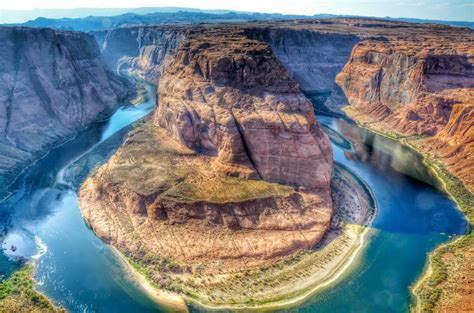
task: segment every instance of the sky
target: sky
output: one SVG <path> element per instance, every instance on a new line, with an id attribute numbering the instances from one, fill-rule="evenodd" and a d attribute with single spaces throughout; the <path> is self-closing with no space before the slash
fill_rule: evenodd
<path id="1" fill-rule="evenodd" d="M 205 9 L 222 9 L 257 12 L 311 15 L 320 13 L 345 14 L 383 17 L 388 16 L 460 21 L 474 21 L 474 0 L 349 0 L 236 0 L 232 1 L 218 0 L 121 0 L 83 0 L 79 1 L 61 0 L 18 0 L 14 1 L 4 0 L 0 4 L 0 19 L 20 19 L 33 16 L 44 15 L 46 11 L 31 11 L 27 14 L 19 14 L 10 10 L 56 9 L 61 8 L 65 9 L 78 8 L 102 8 L 157 7 L 183 7 Z"/>

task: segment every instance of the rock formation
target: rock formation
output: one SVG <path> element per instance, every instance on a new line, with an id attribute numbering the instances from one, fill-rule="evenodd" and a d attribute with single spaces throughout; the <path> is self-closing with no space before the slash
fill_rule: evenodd
<path id="1" fill-rule="evenodd" d="M 119 73 L 125 73 L 139 76 L 154 85 L 160 77 L 163 70 L 163 66 L 170 62 L 175 53 L 177 48 L 183 37 L 184 28 L 169 26 L 149 27 L 117 28 L 109 30 L 90 32 L 94 36 L 101 48 L 102 53 L 102 57 L 110 69 Z"/>
<path id="2" fill-rule="evenodd" d="M 352 49 L 357 42 L 361 40 L 361 36 L 348 32 L 334 32 L 320 31 L 316 28 L 309 27 L 303 28 L 287 26 L 288 27 L 258 27 L 246 29 L 246 35 L 255 39 L 266 42 L 271 46 L 278 60 L 282 62 L 293 78 L 298 82 L 301 89 L 305 94 L 312 99 L 316 109 L 323 111 L 328 111 L 343 114 L 339 108 L 347 104 L 347 100 L 339 86 L 335 82 L 335 77 L 343 68 L 350 56 Z"/>
<path id="3" fill-rule="evenodd" d="M 329 185 L 332 169 L 332 154 L 329 142 L 317 123 L 311 103 L 299 90 L 298 85 L 275 57 L 267 44 L 246 38 L 239 29 L 230 28 L 189 30 L 179 47 L 173 61 L 164 71 L 159 81 L 157 107 L 152 119 L 133 133 L 108 164 L 104 166 L 82 186 L 80 194 L 81 209 L 85 218 L 98 235 L 134 257 L 148 253 L 186 264 L 204 263 L 207 271 L 234 271 L 243 266 L 261 265 L 280 258 L 300 249 L 310 247 L 320 240 L 328 228 L 332 210 Z"/>
<path id="4" fill-rule="evenodd" d="M 84 33 L 55 31 L 48 29 L 12 28 L 0 27 L 1 44 L 0 51 L 0 186 L 6 187 L 17 173 L 41 154 L 47 151 L 52 145 L 60 143 L 74 135 L 80 129 L 85 127 L 110 113 L 131 91 L 129 86 L 120 78 L 107 70 L 100 58 L 100 52 L 93 37 Z"/>
<path id="5" fill-rule="evenodd" d="M 272 265 L 296 251 L 312 246 L 321 239 L 327 229 L 332 212 L 329 186 L 332 164 L 332 156 L 328 141 L 318 125 L 310 104 L 300 91 L 304 91 L 330 112 L 339 112 L 341 105 L 350 104 L 344 110 L 357 121 L 381 132 L 396 136 L 435 158 L 473 191 L 473 49 L 473 31 L 436 25 L 422 25 L 358 19 L 333 19 L 173 27 L 134 27 L 94 33 L 111 69 L 143 77 L 151 82 L 158 79 L 158 103 L 151 120 L 136 129 L 112 159 L 83 184 L 80 194 L 81 209 L 85 218 L 97 234 L 146 268 L 152 280 L 162 287 L 173 290 L 169 282 L 178 279 L 184 288 L 207 285 L 207 279 L 194 284 L 190 276 L 204 273 L 226 291 L 246 269 Z M 214 294 L 206 300 L 215 304 Z"/>
<path id="6" fill-rule="evenodd" d="M 416 139 L 415 143 L 422 151 L 430 153 L 447 165 L 449 171 L 458 177 L 473 191 L 474 187 L 474 161 L 472 157 L 474 150 L 473 109 L 474 97 L 474 34 L 467 32 L 461 32 L 455 40 L 443 38 L 442 34 L 433 36 L 423 35 L 407 38 L 389 38 L 385 40 L 367 40 L 356 45 L 348 63 L 337 77 L 337 81 L 347 96 L 351 105 L 347 110 L 353 118 L 383 132 L 398 136 L 406 136 Z"/>
<path id="7" fill-rule="evenodd" d="M 204 35 L 197 33 L 190 33 L 186 42 L 180 47 L 173 63 L 165 72 L 159 83 L 158 94 L 158 108 L 154 116 L 154 123 L 168 130 L 173 137 L 185 146 L 217 157 L 214 164 L 217 170 L 226 174 L 252 178 L 258 178 L 273 182 L 328 189 L 332 164 L 331 148 L 324 134 L 316 123 L 312 105 L 300 92 L 296 81 L 292 80 L 282 65 L 273 55 L 268 45 L 248 39 L 240 34 L 223 34 L 219 30 L 215 32 L 207 31 Z"/>

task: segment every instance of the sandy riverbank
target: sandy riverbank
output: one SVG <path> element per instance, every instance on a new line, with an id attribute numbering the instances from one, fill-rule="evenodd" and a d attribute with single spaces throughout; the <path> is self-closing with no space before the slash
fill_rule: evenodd
<path id="1" fill-rule="evenodd" d="M 140 286 L 143 290 L 148 296 L 166 309 L 171 312 L 188 312 L 188 309 L 182 297 L 174 293 L 168 292 L 157 288 L 148 280 L 144 274 L 139 272 L 123 254 L 114 247 L 110 247 L 123 263 L 128 272 L 132 277 Z"/>
<path id="2" fill-rule="evenodd" d="M 172 292 L 157 290 L 151 280 L 139 271 L 140 267 L 131 263 L 125 256 L 118 252 L 122 260 L 126 262 L 137 281 L 154 300 L 161 304 L 170 306 L 173 310 L 185 310 L 185 302 L 192 303 L 196 306 L 208 310 L 255 310 L 262 311 L 288 308 L 304 302 L 312 295 L 335 283 L 357 265 L 358 258 L 367 241 L 371 224 L 376 212 L 375 202 L 367 186 L 357 177 L 342 166 L 337 166 L 332 184 L 335 211 L 330 230 L 321 243 L 312 249 L 298 252 L 270 266 L 262 268 L 246 271 L 245 275 L 212 275 L 208 277 L 185 277 L 176 275 L 170 277 L 175 281 L 188 281 L 192 278 L 196 286 L 192 289 L 185 285 L 181 288 L 181 292 Z M 239 284 L 239 289 L 233 290 L 233 303 L 224 297 L 218 298 L 219 290 Z M 260 285 L 259 292 L 250 296 L 245 293 L 245 289 Z"/>

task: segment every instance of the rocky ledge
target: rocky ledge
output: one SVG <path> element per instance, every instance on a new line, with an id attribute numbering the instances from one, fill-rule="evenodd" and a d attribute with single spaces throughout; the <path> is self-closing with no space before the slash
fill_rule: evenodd
<path id="1" fill-rule="evenodd" d="M 249 39 L 238 30 L 200 29 L 188 32 L 177 50 L 175 59 L 163 72 L 159 81 L 157 107 L 151 119 L 136 129 L 128 138 L 113 158 L 86 181 L 80 191 L 80 207 L 86 220 L 99 237 L 111 243 L 126 255 L 142 265 L 167 266 L 169 271 L 189 275 L 191 268 L 203 273 L 236 273 L 274 262 L 304 248 L 310 248 L 320 241 L 329 227 L 332 211 L 330 184 L 332 169 L 332 150 L 328 139 L 316 122 L 312 105 L 299 90 L 298 85 L 275 57 L 267 44 Z M 158 283 L 167 276 L 155 269 L 148 275 Z"/>
<path id="2" fill-rule="evenodd" d="M 341 108 L 359 123 L 409 144 L 432 160 L 450 191 L 469 215 L 473 206 L 472 111 L 473 72 L 472 30 L 436 25 L 427 25 L 357 19 L 327 19 L 181 27 L 134 27 L 95 33 L 112 68 L 141 76 L 149 80 L 159 79 L 158 107 L 150 121 L 131 136 L 113 159 L 86 182 L 81 191 L 81 204 L 84 215 L 96 232 L 145 268 L 145 272 L 160 286 L 193 294 L 212 285 L 214 291 L 220 286 L 219 299 L 208 293 L 206 301 L 225 303 L 249 300 L 245 293 L 261 295 L 254 285 L 255 279 L 264 284 L 269 281 L 288 291 L 287 281 L 294 278 L 300 286 L 302 281 L 289 275 L 269 277 L 263 273 L 257 277 L 238 272 L 235 268 L 263 268 L 267 265 L 284 268 L 299 256 L 302 248 L 320 240 L 331 214 L 329 191 L 332 158 L 328 142 L 315 121 L 310 105 L 298 89 L 305 91 L 319 110 L 342 114 Z M 188 164 L 188 169 L 176 175 L 166 174 L 167 168 L 177 172 L 178 156 L 181 164 Z M 426 291 L 422 303 L 432 301 L 433 294 L 441 294 L 434 284 L 434 291 Z M 161 152 L 164 143 L 173 147 L 172 157 Z M 443 290 L 441 302 L 448 300 L 454 289 Z M 229 296 L 241 291 L 239 301 Z M 300 274 L 308 278 L 307 266 Z M 259 299 L 276 300 L 268 295 Z"/>

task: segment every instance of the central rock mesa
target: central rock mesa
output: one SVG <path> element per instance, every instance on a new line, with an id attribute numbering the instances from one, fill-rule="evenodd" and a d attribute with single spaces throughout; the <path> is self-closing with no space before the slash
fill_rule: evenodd
<path id="1" fill-rule="evenodd" d="M 274 56 L 270 47 L 265 43 L 250 39 L 237 29 L 229 28 L 194 29 L 186 33 L 170 65 L 164 68 L 158 86 L 157 108 L 150 120 L 135 129 L 113 157 L 82 185 L 80 193 L 80 203 L 83 216 L 97 234 L 147 270 L 148 276 L 158 285 L 167 288 L 170 281 L 180 281 L 180 287 L 169 288 L 189 295 L 195 292 L 190 275 L 218 274 L 232 282 L 235 274 L 253 268 L 270 265 L 296 251 L 313 246 L 321 240 L 329 227 L 332 211 L 330 180 L 332 172 L 332 152 L 330 142 L 317 123 L 311 102 L 300 91 L 298 85 Z"/>

